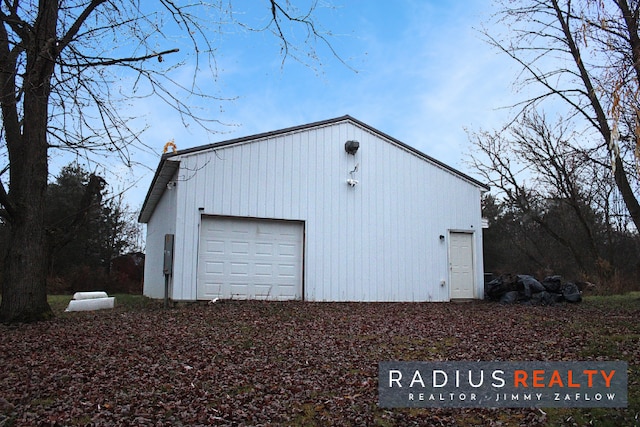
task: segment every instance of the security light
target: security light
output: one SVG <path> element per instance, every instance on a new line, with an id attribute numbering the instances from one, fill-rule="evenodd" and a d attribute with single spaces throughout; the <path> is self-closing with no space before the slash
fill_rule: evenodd
<path id="1" fill-rule="evenodd" d="M 345 150 L 348 154 L 355 155 L 359 148 L 359 142 L 355 140 L 350 140 L 345 142 Z"/>

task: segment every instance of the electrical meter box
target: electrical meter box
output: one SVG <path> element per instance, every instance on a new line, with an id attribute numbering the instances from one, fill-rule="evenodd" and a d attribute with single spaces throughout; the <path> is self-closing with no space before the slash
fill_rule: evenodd
<path id="1" fill-rule="evenodd" d="M 164 252 L 163 273 L 166 275 L 172 275 L 173 268 L 174 236 L 173 234 L 166 234 L 164 242 Z"/>

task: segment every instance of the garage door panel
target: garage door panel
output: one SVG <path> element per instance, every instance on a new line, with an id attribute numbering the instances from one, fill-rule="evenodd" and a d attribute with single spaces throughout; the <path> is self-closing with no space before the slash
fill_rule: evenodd
<path id="1" fill-rule="evenodd" d="M 245 263 L 231 262 L 230 265 L 230 274 L 233 276 L 248 276 L 249 274 L 249 264 Z"/>
<path id="2" fill-rule="evenodd" d="M 205 250 L 210 253 L 215 253 L 220 254 L 225 252 L 225 246 L 224 241 L 214 240 L 210 241 L 207 241 Z"/>
<path id="3" fill-rule="evenodd" d="M 272 285 L 268 284 L 257 284 L 255 285 L 254 286 L 254 293 L 258 296 L 267 296 L 271 293 L 273 288 Z"/>
<path id="4" fill-rule="evenodd" d="M 291 264 L 279 264 L 278 267 L 278 277 L 283 278 L 295 278 L 296 276 L 296 267 L 298 266 Z"/>
<path id="5" fill-rule="evenodd" d="M 259 235 L 264 238 L 268 239 L 270 237 L 268 236 L 273 236 L 278 232 L 271 227 L 258 225 L 256 228 L 256 235 Z"/>
<path id="6" fill-rule="evenodd" d="M 205 263 L 205 272 L 209 275 L 220 275 L 224 274 L 224 263 L 220 262 L 212 262 L 210 261 Z"/>
<path id="7" fill-rule="evenodd" d="M 255 275 L 258 276 L 270 277 L 273 276 L 273 268 L 272 264 L 256 263 L 255 266 Z"/>
<path id="8" fill-rule="evenodd" d="M 210 296 L 209 298 L 213 299 L 214 298 L 221 298 L 222 296 L 221 290 L 222 288 L 222 283 L 212 282 L 206 282 L 202 285 L 203 291 L 203 292 Z"/>
<path id="9" fill-rule="evenodd" d="M 301 299 L 302 292 L 303 224 L 299 222 L 240 218 L 203 217 L 201 227 L 197 293 L 198 299 L 223 298 L 252 299 Z"/>
<path id="10" fill-rule="evenodd" d="M 283 257 L 296 257 L 296 252 L 297 248 L 296 245 L 290 244 L 284 244 L 282 243 L 278 245 L 278 255 L 282 256 Z"/>
<path id="11" fill-rule="evenodd" d="M 295 233 L 289 232 L 285 232 L 281 234 L 281 240 L 290 241 L 294 242 L 297 241 L 298 237 L 299 236 Z"/>
<path id="12" fill-rule="evenodd" d="M 230 283 L 231 296 L 238 295 L 246 295 L 248 292 L 248 287 L 249 287 L 248 283 Z"/>
<path id="13" fill-rule="evenodd" d="M 271 243 L 256 243 L 256 255 L 265 256 L 272 256 L 273 254 L 273 244 Z"/>
<path id="14" fill-rule="evenodd" d="M 248 242 L 244 241 L 232 241 L 231 244 L 231 253 L 235 255 L 246 255 L 250 254 L 250 246 Z"/>

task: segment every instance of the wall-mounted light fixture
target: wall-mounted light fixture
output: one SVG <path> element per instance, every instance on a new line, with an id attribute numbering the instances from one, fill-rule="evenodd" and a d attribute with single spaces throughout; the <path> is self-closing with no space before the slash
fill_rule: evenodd
<path id="1" fill-rule="evenodd" d="M 351 155 L 355 155 L 359 148 L 359 142 L 355 140 L 349 140 L 345 142 L 345 151 Z M 355 174 L 358 170 L 359 164 L 357 162 L 353 170 L 349 171 L 350 178 L 346 181 L 349 186 L 354 187 L 360 182 L 356 179 Z"/>
<path id="2" fill-rule="evenodd" d="M 347 140 L 345 144 L 345 150 L 348 154 L 353 155 L 355 155 L 359 148 L 359 142 L 355 140 Z"/>
<path id="3" fill-rule="evenodd" d="M 356 178 L 355 180 L 355 174 L 358 170 L 359 166 L 359 163 L 357 163 L 354 168 L 354 169 L 349 172 L 350 176 L 351 177 L 347 179 L 347 184 L 351 186 L 351 187 L 355 187 L 359 182 Z"/>
<path id="4" fill-rule="evenodd" d="M 444 235 L 439 235 L 439 237 L 440 241 L 444 241 L 445 237 Z"/>

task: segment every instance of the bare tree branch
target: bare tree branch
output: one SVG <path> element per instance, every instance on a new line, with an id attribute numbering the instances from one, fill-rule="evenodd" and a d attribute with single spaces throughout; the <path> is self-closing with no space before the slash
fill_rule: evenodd
<path id="1" fill-rule="evenodd" d="M 0 321 L 12 322 L 37 320 L 49 317 L 51 313 L 46 300 L 46 236 L 44 224 L 44 195 L 49 173 L 49 156 L 53 150 L 71 151 L 79 157 L 98 162 L 106 158 L 116 157 L 126 165 L 134 164 L 133 153 L 149 146 L 141 141 L 137 110 L 126 115 L 135 101 L 150 98 L 165 102 L 175 110 L 185 126 L 195 124 L 211 132 L 219 131 L 220 116 L 195 107 L 194 99 L 210 103 L 226 100 L 199 82 L 208 83 L 218 77 L 215 44 L 224 27 L 241 25 L 232 12 L 231 5 L 223 1 L 185 3 L 172 0 L 161 0 L 155 5 L 137 0 L 94 0 L 36 1 L 0 0 L 0 109 L 2 113 L 2 128 L 0 132 L 0 155 L 9 158 L 9 180 L 0 181 L 0 219 L 12 221 L 12 233 L 0 305 Z M 329 48 L 331 54 L 342 61 L 314 20 L 315 2 L 306 15 L 296 15 L 291 3 L 272 0 L 268 4 L 276 13 L 266 26 L 286 48 L 284 54 L 293 56 L 298 44 L 288 38 L 300 28 L 307 34 L 299 51 L 308 53 L 307 65 L 320 62 L 314 46 L 318 43 Z M 191 74 L 186 79 L 175 70 L 188 62 Z M 291 33 L 286 31 L 284 22 L 291 22 Z M 179 50 L 179 43 L 189 45 Z"/>
<path id="2" fill-rule="evenodd" d="M 61 63 L 61 65 L 69 67 L 92 67 L 109 66 L 128 63 L 139 62 L 144 61 L 148 59 L 157 58 L 159 63 L 163 61 L 163 55 L 180 52 L 178 48 L 175 48 L 155 53 L 152 53 L 142 56 L 124 58 L 104 59 L 100 59 L 92 60 L 92 58 L 87 57 L 87 62 L 80 64 Z"/>
<path id="3" fill-rule="evenodd" d="M 487 41 L 517 63 L 523 70 L 517 81 L 524 86 L 542 88 L 541 92 L 515 104 L 518 109 L 514 117 L 521 117 L 543 106 L 564 106 L 565 118 L 597 131 L 600 137 L 590 137 L 594 150 L 591 155 L 597 164 L 607 165 L 602 171 L 612 174 L 617 187 L 638 230 L 640 230 L 640 206 L 637 195 L 637 173 L 640 162 L 640 69 L 639 3 L 626 0 L 611 0 L 596 2 L 585 0 L 521 0 L 502 3 L 503 7 L 496 17 L 498 22 L 507 26 L 508 32 L 502 39 L 484 30 Z M 561 103 L 551 104 L 558 99 Z"/>

